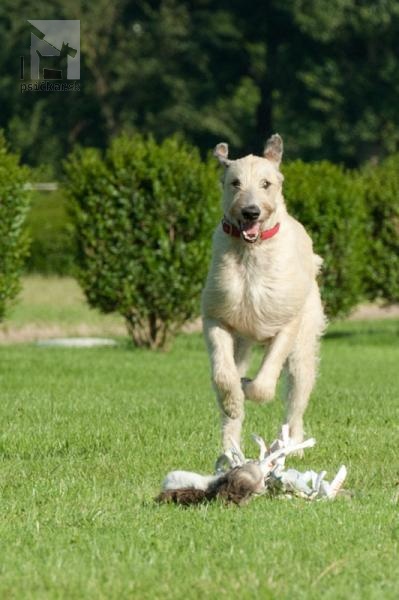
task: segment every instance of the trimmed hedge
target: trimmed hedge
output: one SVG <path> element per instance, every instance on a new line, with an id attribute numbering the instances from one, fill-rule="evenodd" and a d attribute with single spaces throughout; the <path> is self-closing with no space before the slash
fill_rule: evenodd
<path id="1" fill-rule="evenodd" d="M 367 295 L 370 300 L 382 299 L 388 302 L 399 302 L 399 155 L 394 155 L 375 167 L 369 166 L 363 169 L 362 174 L 365 193 L 365 205 L 367 212 L 367 237 L 365 249 L 365 286 Z"/>
<path id="2" fill-rule="evenodd" d="M 7 308 L 20 290 L 20 279 L 28 249 L 28 237 L 24 225 L 29 206 L 30 196 L 23 186 L 27 183 L 29 176 L 29 170 L 19 165 L 19 157 L 9 152 L 4 137 L 0 131 L 0 320 L 3 319 Z"/>
<path id="3" fill-rule="evenodd" d="M 364 272 L 366 239 L 365 235 L 366 217 L 364 202 L 364 182 L 357 172 L 350 172 L 337 165 L 328 162 L 308 163 L 296 161 L 284 166 L 283 171 L 285 176 L 284 193 L 289 211 L 303 224 L 313 239 L 315 251 L 325 260 L 320 281 L 322 298 L 328 315 L 333 317 L 346 315 L 364 296 Z"/>
<path id="4" fill-rule="evenodd" d="M 219 216 L 219 193 L 216 161 L 202 163 L 198 150 L 176 138 L 167 139 L 159 146 L 153 139 L 137 135 L 133 137 L 122 136 L 114 140 L 104 157 L 95 149 L 78 150 L 71 155 L 65 164 L 78 244 L 78 277 L 90 304 L 106 312 L 117 311 L 125 317 L 130 334 L 136 344 L 152 347 L 164 347 L 173 333 L 185 322 L 198 314 L 200 294 L 208 267 L 212 232 Z"/>
<path id="5" fill-rule="evenodd" d="M 74 232 L 70 217 L 67 211 L 67 201 L 61 189 L 56 192 L 34 192 L 32 202 L 32 206 L 27 219 L 27 226 L 31 241 L 29 256 L 25 268 L 30 272 L 36 272 L 44 274 L 71 275 L 74 271 L 75 257 L 76 253 Z"/>

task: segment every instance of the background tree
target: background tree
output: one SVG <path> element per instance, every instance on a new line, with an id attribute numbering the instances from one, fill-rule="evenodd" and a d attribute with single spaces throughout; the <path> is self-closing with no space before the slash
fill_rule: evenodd
<path id="1" fill-rule="evenodd" d="M 376 160 L 399 148 L 399 106 L 397 102 L 399 83 L 397 44 L 399 29 L 399 2 L 394 0 L 253 0 L 250 4 L 241 0 L 122 0 L 106 1 L 55 0 L 52 4 L 40 0 L 28 10 L 23 0 L 3 0 L 0 7 L 0 101 L 2 108 L 0 119 L 13 148 L 21 152 L 22 159 L 32 165 L 48 164 L 59 173 L 61 160 L 75 143 L 103 148 L 122 130 L 153 134 L 160 140 L 179 131 L 204 153 L 222 138 L 229 141 L 237 155 L 251 150 L 258 152 L 266 136 L 275 129 L 284 135 L 288 158 L 327 159 L 354 167 L 371 158 Z M 29 57 L 30 31 L 26 19 L 33 16 L 39 18 L 81 19 L 81 91 L 73 93 L 19 92 L 19 55 Z"/>

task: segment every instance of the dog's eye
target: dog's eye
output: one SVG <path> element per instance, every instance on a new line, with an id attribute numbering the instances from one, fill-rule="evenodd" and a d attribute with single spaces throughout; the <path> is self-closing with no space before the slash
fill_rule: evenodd
<path id="1" fill-rule="evenodd" d="M 236 188 L 239 188 L 241 184 L 239 179 L 234 179 L 231 183 L 232 186 Z"/>
<path id="2" fill-rule="evenodd" d="M 270 186 L 271 184 L 272 183 L 266 180 L 263 180 L 261 184 L 261 187 L 265 188 L 263 189 L 268 189 Z"/>

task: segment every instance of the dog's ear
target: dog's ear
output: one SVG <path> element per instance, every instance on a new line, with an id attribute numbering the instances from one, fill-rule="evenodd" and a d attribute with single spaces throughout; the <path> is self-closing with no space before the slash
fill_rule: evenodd
<path id="1" fill-rule="evenodd" d="M 283 141 L 280 135 L 276 133 L 271 136 L 267 141 L 265 146 L 263 155 L 267 159 L 274 163 L 278 167 L 280 165 L 283 153 Z"/>
<path id="2" fill-rule="evenodd" d="M 218 144 L 217 144 L 214 150 L 214 155 L 218 160 L 220 164 L 226 167 L 227 167 L 231 164 L 231 160 L 228 159 L 228 144 L 223 142 Z"/>

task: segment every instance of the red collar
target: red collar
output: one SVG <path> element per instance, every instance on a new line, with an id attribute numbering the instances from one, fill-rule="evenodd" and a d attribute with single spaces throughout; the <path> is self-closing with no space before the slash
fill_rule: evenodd
<path id="1" fill-rule="evenodd" d="M 240 230 L 233 224 L 228 221 L 224 218 L 222 220 L 222 226 L 225 233 L 234 237 L 240 238 L 241 234 Z M 259 239 L 264 240 L 268 239 L 272 237 L 277 234 L 280 228 L 280 223 L 278 223 L 270 229 L 261 232 Z"/>

